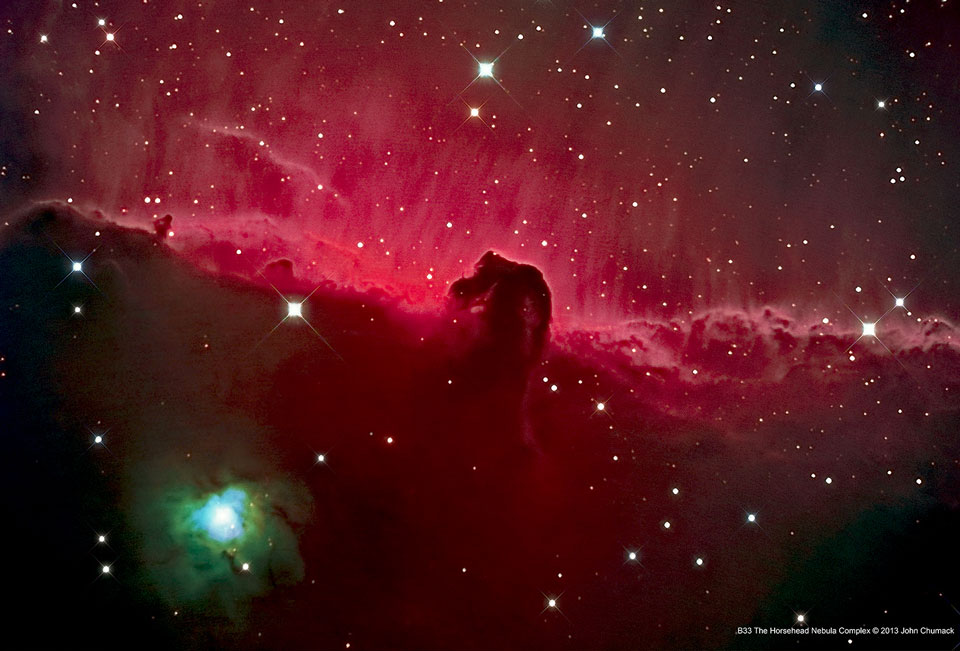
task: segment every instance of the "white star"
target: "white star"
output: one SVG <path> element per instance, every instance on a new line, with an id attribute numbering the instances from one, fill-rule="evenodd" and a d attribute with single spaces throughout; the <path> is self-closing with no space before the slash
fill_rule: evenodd
<path id="1" fill-rule="evenodd" d="M 822 83 L 815 83 L 814 88 L 815 92 L 822 92 L 823 88 L 823 87 Z"/>
<path id="2" fill-rule="evenodd" d="M 871 322 L 871 323 L 864 322 L 862 325 L 862 336 L 876 336 L 875 331 L 876 327 L 876 323 Z"/>
<path id="3" fill-rule="evenodd" d="M 72 271 L 75 272 L 81 272 L 82 270 L 82 262 L 78 261 L 73 261 L 72 264 Z"/>
<path id="4" fill-rule="evenodd" d="M 556 608 L 557 603 L 556 599 L 549 599 L 548 602 L 548 607 L 551 608 Z"/>
<path id="5" fill-rule="evenodd" d="M 470 108 L 470 116 L 473 117 L 479 117 L 479 108 Z"/>
<path id="6" fill-rule="evenodd" d="M 756 521 L 756 517 L 755 514 L 751 514 L 753 513 L 749 514 L 748 513 L 747 520 L 748 522 L 753 523 Z"/>
<path id="7" fill-rule="evenodd" d="M 105 574 L 109 574 L 111 570 L 110 566 L 106 565 L 102 566 L 102 573 Z"/>
<path id="8" fill-rule="evenodd" d="M 905 302 L 904 298 L 900 297 L 896 297 L 898 298 L 895 298 L 895 303 L 896 307 L 904 307 L 904 302 Z"/>
<path id="9" fill-rule="evenodd" d="M 105 536 L 103 535 L 99 535 L 98 538 L 98 542 L 100 543 L 104 543 L 105 541 Z"/>
<path id="10" fill-rule="evenodd" d="M 296 302 L 288 302 L 288 317 L 302 317 L 302 303 Z"/>
<path id="11" fill-rule="evenodd" d="M 110 42 L 113 42 L 115 39 L 115 35 L 112 33 L 107 33 L 106 36 L 106 40 Z"/>
<path id="12" fill-rule="evenodd" d="M 479 62 L 479 70 L 478 77 L 493 77 L 493 62 Z"/>
<path id="13" fill-rule="evenodd" d="M 603 27 L 592 27 L 592 38 L 599 39 L 605 38 L 604 29 Z"/>
<path id="14" fill-rule="evenodd" d="M 232 508 L 225 506 L 220 506 L 215 511 L 213 520 L 214 524 L 223 525 L 228 525 L 232 528 L 235 528 L 235 514 Z"/>
<path id="15" fill-rule="evenodd" d="M 631 551 L 628 555 L 629 560 L 634 561 L 637 559 L 637 555 L 636 552 Z"/>
<path id="16" fill-rule="evenodd" d="M 325 455 L 323 454 L 319 454 L 317 457 L 317 462 L 320 463 L 325 463 Z"/>

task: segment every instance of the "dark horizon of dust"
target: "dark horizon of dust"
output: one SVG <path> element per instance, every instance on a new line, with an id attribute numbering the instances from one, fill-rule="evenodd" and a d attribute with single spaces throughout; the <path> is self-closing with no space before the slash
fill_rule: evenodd
<path id="1" fill-rule="evenodd" d="M 820 626 L 877 621 L 878 612 L 950 622 L 950 591 L 958 578 L 950 542 L 957 532 L 956 343 L 952 324 L 930 319 L 921 336 L 895 335 L 897 359 L 876 346 L 862 348 L 851 363 L 843 353 L 851 338 L 768 311 L 717 310 L 688 321 L 638 322 L 619 330 L 549 330 L 550 290 L 536 269 L 489 254 L 472 276 L 453 284 L 450 303 L 435 311 L 410 309 L 399 297 L 324 284 L 304 304 L 305 322 L 284 319 L 286 304 L 260 275 L 245 278 L 202 270 L 153 234 L 87 218 L 69 207 L 51 203 L 11 220 L 0 241 L 0 268 L 4 269 L 1 356 L 8 377 L 0 406 L 11 433 L 2 471 L 10 579 L 24 597 L 11 607 L 14 645 L 120 646 L 144 634 L 148 645 L 313 648 L 572 648 L 779 646 L 782 638 L 736 638 L 729 623 L 782 621 L 788 627 L 801 608 Z M 260 488 L 271 532 L 251 575 L 233 574 L 223 555 L 200 559 L 205 575 L 185 560 L 164 501 L 179 491 L 214 492 L 236 482 Z M 97 251 L 85 264 L 88 280 L 69 276 L 61 241 Z M 304 295 L 315 288 L 281 269 L 266 274 L 283 294 Z M 91 431 L 106 431 L 104 447 L 90 445 Z M 109 529 L 108 547 L 95 545 L 95 535 Z M 111 563 L 111 577 L 96 575 L 100 563 Z"/>

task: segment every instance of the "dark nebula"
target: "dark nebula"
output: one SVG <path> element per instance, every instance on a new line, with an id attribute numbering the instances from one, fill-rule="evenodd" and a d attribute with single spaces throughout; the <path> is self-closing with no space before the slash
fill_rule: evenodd
<path id="1" fill-rule="evenodd" d="M 5 648 L 469 649 L 954 648 L 960 640 L 960 345 L 956 231 L 960 21 L 952 0 L 922 3 L 623 3 L 512 2 L 196 3 L 142 2 L 6 3 L 0 16 L 0 402 Z"/>
<path id="2" fill-rule="evenodd" d="M 415 312 L 386 295 L 320 287 L 304 305 L 304 321 L 285 322 L 267 337 L 286 307 L 271 287 L 195 269 L 148 234 L 90 221 L 67 207 L 48 206 L 10 222 L 0 262 L 11 274 L 4 288 L 5 372 L 21 379 L 4 392 L 4 414 L 12 432 L 4 472 L 11 558 L 29 558 L 11 568 L 22 590 L 36 596 L 18 606 L 23 645 L 122 644 L 128 635 L 145 634 L 160 645 L 408 648 L 741 646 L 726 623 L 784 619 L 803 607 L 829 622 L 861 621 L 884 610 L 948 621 L 957 500 L 955 379 L 911 375 L 883 350 L 868 352 L 853 369 L 836 362 L 850 338 L 826 335 L 768 310 L 756 314 L 712 312 L 688 325 L 635 323 L 613 331 L 548 331 L 550 293 L 538 270 L 488 252 L 473 274 L 453 283 L 447 312 Z M 166 504 L 183 487 L 212 493 L 237 482 L 264 487 L 277 529 L 255 575 L 188 584 Z M 903 365 L 926 361 L 936 368 L 958 368 L 952 328 L 930 323 L 916 338 L 897 343 Z M 63 259 L 58 240 L 98 248 L 89 280 L 56 285 Z M 302 297 L 312 290 L 278 262 L 272 274 L 283 294 Z M 66 629 L 36 630 L 50 610 L 74 623 Z M 872 393 L 860 390 L 864 374 L 884 380 Z M 99 562 L 112 564 L 113 577 L 95 577 Z M 62 308 L 67 295 L 83 308 L 79 315 Z M 92 431 L 106 431 L 104 446 L 90 445 Z M 109 549 L 91 542 L 109 529 Z M 757 646 L 777 645 L 776 638 L 756 638 Z"/>

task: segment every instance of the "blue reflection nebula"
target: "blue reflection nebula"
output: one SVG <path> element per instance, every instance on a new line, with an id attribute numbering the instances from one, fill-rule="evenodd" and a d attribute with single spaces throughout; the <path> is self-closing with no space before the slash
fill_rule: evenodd
<path id="1" fill-rule="evenodd" d="M 218 495 L 211 496 L 204 506 L 194 512 L 192 518 L 193 524 L 203 530 L 213 539 L 222 542 L 234 539 L 243 534 L 243 514 L 245 510 L 246 494 L 242 489 L 231 488 Z"/>

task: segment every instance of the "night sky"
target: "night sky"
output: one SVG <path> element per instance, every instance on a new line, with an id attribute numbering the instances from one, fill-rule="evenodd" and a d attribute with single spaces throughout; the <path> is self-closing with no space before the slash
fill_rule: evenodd
<path id="1" fill-rule="evenodd" d="M 6 564 L 5 646 L 324 649 L 955 648 L 960 641 L 960 303 L 957 205 L 960 200 L 960 15 L 954 1 L 569 3 L 565 0 L 340 2 L 12 2 L 0 6 L 0 410 L 3 552 Z"/>

